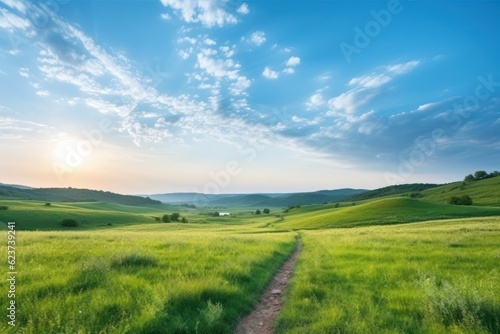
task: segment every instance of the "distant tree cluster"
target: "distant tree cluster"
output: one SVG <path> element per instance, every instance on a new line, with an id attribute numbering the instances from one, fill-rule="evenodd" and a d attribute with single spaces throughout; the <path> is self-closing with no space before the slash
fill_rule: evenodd
<path id="1" fill-rule="evenodd" d="M 298 208 L 302 207 L 301 206 L 297 204 L 296 205 L 292 205 L 288 206 L 289 207 L 285 209 L 284 212 L 285 213 L 287 213 L 293 209 Z"/>
<path id="2" fill-rule="evenodd" d="M 462 195 L 464 196 L 453 196 L 449 199 L 449 203 L 455 205 L 472 205 L 473 203 L 473 201 L 471 197 L 467 195 Z"/>
<path id="3" fill-rule="evenodd" d="M 8 206 L 0 206 L 0 210 L 8 210 Z"/>
<path id="4" fill-rule="evenodd" d="M 489 178 L 500 176 L 500 172 L 499 171 L 495 171 L 491 173 L 487 173 L 486 171 L 482 170 L 474 172 L 476 173 L 467 175 L 464 179 L 465 182 L 471 182 Z"/>
<path id="5" fill-rule="evenodd" d="M 161 219 L 162 222 L 166 223 L 173 222 L 177 222 L 188 223 L 188 222 L 187 218 L 183 217 L 181 217 L 180 213 L 173 213 L 171 214 L 164 214 Z"/>
<path id="6" fill-rule="evenodd" d="M 78 227 L 78 223 L 75 219 L 69 218 L 65 219 L 64 218 L 61 222 L 61 225 L 65 227 Z"/>
<path id="7" fill-rule="evenodd" d="M 255 212 L 255 214 L 262 214 L 260 213 L 268 214 L 270 213 L 270 209 L 266 208 L 262 210 L 262 213 L 260 209 L 257 209 Z"/>
<path id="8" fill-rule="evenodd" d="M 181 207 L 191 208 L 195 209 L 197 207 L 193 204 L 180 204 Z"/>

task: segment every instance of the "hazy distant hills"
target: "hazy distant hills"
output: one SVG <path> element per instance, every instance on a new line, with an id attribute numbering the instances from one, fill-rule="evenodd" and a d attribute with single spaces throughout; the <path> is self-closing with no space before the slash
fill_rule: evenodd
<path id="1" fill-rule="evenodd" d="M 73 188 L 32 188 L 24 186 L 12 186 L 0 184 L 0 199 L 19 199 L 36 200 L 50 202 L 106 202 L 132 206 L 156 204 L 160 204 L 162 202 L 155 200 L 139 196 L 127 195 L 123 195 L 100 190 L 79 189 Z"/>
<path id="2" fill-rule="evenodd" d="M 341 201 L 351 196 L 368 191 L 363 189 L 355 189 L 345 188 L 347 189 L 327 190 L 323 190 L 314 192 L 294 193 L 249 194 L 222 194 L 216 195 L 212 194 L 188 193 L 175 193 L 157 194 L 149 195 L 150 198 L 172 204 L 192 204 L 198 206 L 225 207 L 286 207 L 297 204 L 302 205 Z"/>

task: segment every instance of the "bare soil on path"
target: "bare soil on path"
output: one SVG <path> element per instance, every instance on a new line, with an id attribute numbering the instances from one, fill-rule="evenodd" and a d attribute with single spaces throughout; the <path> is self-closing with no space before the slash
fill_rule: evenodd
<path id="1" fill-rule="evenodd" d="M 292 274 L 301 249 L 301 242 L 299 238 L 295 249 L 290 257 L 278 271 L 260 298 L 258 303 L 253 311 L 242 319 L 236 329 L 236 334 L 273 334 L 274 332 L 273 325 L 283 305 L 284 301 L 283 295 L 286 290 L 289 280 Z"/>

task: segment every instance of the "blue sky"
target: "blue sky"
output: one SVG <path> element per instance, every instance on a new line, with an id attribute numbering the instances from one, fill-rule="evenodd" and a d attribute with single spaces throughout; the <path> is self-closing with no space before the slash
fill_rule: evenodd
<path id="1" fill-rule="evenodd" d="M 48 1 L 0 0 L 0 118 L 1 182 L 46 187 L 82 187 L 132 193 L 195 191 L 210 193 L 303 191 L 346 187 L 373 188 L 399 183 L 455 181 L 478 169 L 499 170 L 500 150 L 500 3 L 496 1 L 246 1 L 200 0 L 92 1 L 52 0 Z"/>

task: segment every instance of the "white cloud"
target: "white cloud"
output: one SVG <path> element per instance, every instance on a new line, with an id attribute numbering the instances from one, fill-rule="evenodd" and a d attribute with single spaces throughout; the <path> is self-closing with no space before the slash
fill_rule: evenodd
<path id="1" fill-rule="evenodd" d="M 239 95 L 243 94 L 245 90 L 249 88 L 251 84 L 251 82 L 248 78 L 244 76 L 241 76 L 237 78 L 236 82 L 232 83 L 229 88 L 230 92 L 234 95 Z"/>
<path id="2" fill-rule="evenodd" d="M 1 2 L 14 9 L 22 13 L 25 13 L 26 11 L 26 6 L 21 1 L 15 0 L 0 0 L 0 2 Z"/>
<path id="3" fill-rule="evenodd" d="M 225 56 L 225 57 L 229 58 L 233 57 L 236 52 L 235 50 L 235 46 L 231 47 L 227 46 L 222 46 L 220 49 L 223 53 Z"/>
<path id="4" fill-rule="evenodd" d="M 424 111 L 432 108 L 441 104 L 441 102 L 432 102 L 434 103 L 429 103 L 421 105 L 417 108 L 417 111 Z"/>
<path id="5" fill-rule="evenodd" d="M 372 74 L 354 78 L 350 80 L 349 85 L 352 86 L 358 86 L 368 88 L 374 88 L 379 87 L 391 81 L 393 79 L 392 78 L 384 74 L 380 74 L 372 73 Z"/>
<path id="6" fill-rule="evenodd" d="M 28 68 L 20 68 L 19 75 L 24 76 L 22 77 L 28 78 L 30 77 L 29 70 Z"/>
<path id="7" fill-rule="evenodd" d="M 346 116 L 342 113 L 352 114 L 356 112 L 358 108 L 364 105 L 368 102 L 374 97 L 374 93 L 370 92 L 365 89 L 354 89 L 356 90 L 351 90 L 329 100 L 328 101 L 328 105 L 330 109 L 327 115 L 332 116 Z"/>
<path id="8" fill-rule="evenodd" d="M 301 61 L 299 57 L 293 56 L 289 58 L 286 63 L 286 66 L 290 67 L 294 67 L 300 64 Z"/>
<path id="9" fill-rule="evenodd" d="M 215 77 L 219 78 L 226 77 L 231 80 L 235 80 L 239 77 L 236 63 L 231 59 L 221 59 L 213 58 L 211 53 L 204 52 L 200 52 L 197 56 L 197 67 L 203 70 L 208 74 Z"/>
<path id="10" fill-rule="evenodd" d="M 230 24 L 238 23 L 236 17 L 232 14 L 228 12 L 220 6 L 220 1 L 216 0 L 161 0 L 161 2 L 164 6 L 172 8 L 183 20 L 189 23 L 198 22 L 207 27 L 212 27 L 217 26 L 221 27 Z"/>
<path id="11" fill-rule="evenodd" d="M 16 15 L 5 9 L 1 8 L 0 9 L 0 28 L 6 29 L 7 31 L 12 32 L 15 30 L 24 30 L 29 29 L 30 25 L 29 21 Z"/>
<path id="12" fill-rule="evenodd" d="M 211 46 L 218 44 L 215 42 L 217 41 L 212 40 L 214 39 L 207 38 L 204 40 L 204 44 Z"/>
<path id="13" fill-rule="evenodd" d="M 161 16 L 162 19 L 167 21 L 171 19 L 171 16 L 167 13 L 162 13 Z"/>
<path id="14" fill-rule="evenodd" d="M 324 105 L 325 105 L 326 102 L 321 93 L 317 93 L 313 95 L 312 95 L 307 102 L 306 105 L 309 110 L 312 110 Z"/>
<path id="15" fill-rule="evenodd" d="M 238 13 L 244 15 L 245 15 L 249 13 L 249 8 L 247 4 L 248 3 L 243 3 L 237 10 Z"/>
<path id="16" fill-rule="evenodd" d="M 318 77 L 317 78 L 318 81 L 323 82 L 327 81 L 331 79 L 331 75 L 327 74 L 322 74 L 324 75 L 321 75 Z"/>
<path id="17" fill-rule="evenodd" d="M 265 33 L 262 31 L 257 31 L 253 33 L 252 33 L 250 37 L 250 41 L 256 45 L 259 46 L 263 44 L 266 40 Z"/>
<path id="18" fill-rule="evenodd" d="M 292 74 L 295 73 L 295 69 L 290 67 L 288 67 L 284 69 L 283 72 L 288 74 Z"/>
<path id="19" fill-rule="evenodd" d="M 403 64 L 392 65 L 384 67 L 384 71 L 378 73 L 374 72 L 360 77 L 356 77 L 351 79 L 348 84 L 349 86 L 353 86 L 353 88 L 329 100 L 328 103 L 330 109 L 326 115 L 333 116 L 341 116 L 345 112 L 344 116 L 350 117 L 361 107 L 365 105 L 381 92 L 380 88 L 390 82 L 396 77 L 410 71 L 418 65 L 420 61 L 411 61 Z"/>
<path id="20" fill-rule="evenodd" d="M 263 76 L 268 79 L 277 79 L 279 76 L 278 72 L 271 70 L 267 65 L 262 73 Z"/>
<path id="21" fill-rule="evenodd" d="M 41 97 L 45 97 L 49 95 L 49 92 L 47 91 L 36 91 L 36 95 L 37 95 Z"/>
<path id="22" fill-rule="evenodd" d="M 420 61 L 419 61 L 413 60 L 415 61 L 410 61 L 406 63 L 402 64 L 391 65 L 386 67 L 387 71 L 389 72 L 397 75 L 406 73 L 410 71 L 420 64 Z"/>

